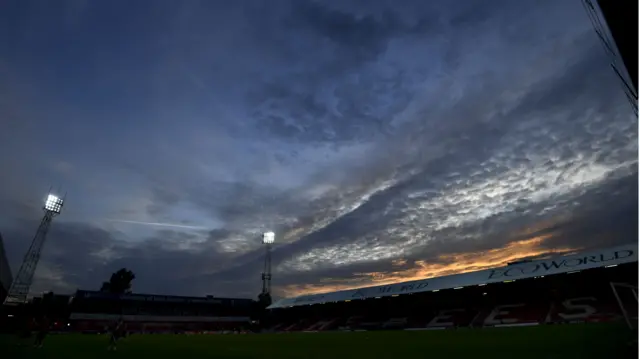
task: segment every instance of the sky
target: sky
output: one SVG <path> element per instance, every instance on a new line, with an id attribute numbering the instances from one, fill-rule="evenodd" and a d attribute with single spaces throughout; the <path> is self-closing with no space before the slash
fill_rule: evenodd
<path id="1" fill-rule="evenodd" d="M 340 0 L 200 1 L 8 1 L 0 4 L 0 168 L 0 228 L 14 275 L 42 217 L 42 204 L 50 187 L 67 194 L 63 213 L 53 221 L 31 291 L 69 293 L 79 289 L 96 289 L 116 270 L 125 266 L 136 273 L 133 290 L 141 293 L 258 297 L 264 252 L 260 234 L 271 229 L 277 234 L 273 252 L 273 289 L 275 298 L 412 280 L 495 267 L 520 258 L 551 255 L 638 242 L 638 123 L 579 0 L 507 1 Z"/>

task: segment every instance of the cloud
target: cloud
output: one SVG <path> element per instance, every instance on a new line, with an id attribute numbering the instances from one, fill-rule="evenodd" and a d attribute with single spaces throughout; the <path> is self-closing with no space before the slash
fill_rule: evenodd
<path id="1" fill-rule="evenodd" d="M 205 227 L 194 226 L 175 224 L 169 223 L 165 223 L 143 222 L 135 221 L 123 220 L 110 220 L 114 222 L 143 225 L 150 226 L 152 226 L 169 227 L 187 229 L 195 229 L 202 230 L 207 228 Z"/>
<path id="2" fill-rule="evenodd" d="M 431 261 L 420 260 L 413 262 L 413 268 L 405 261 L 393 263 L 398 266 L 410 268 L 391 271 L 356 273 L 350 278 L 337 280 L 325 279 L 320 284 L 306 285 L 292 285 L 283 289 L 284 294 L 288 296 L 295 296 L 305 294 L 314 294 L 375 285 L 382 285 L 449 275 L 469 272 L 504 266 L 511 262 L 523 259 L 542 255 L 561 254 L 581 249 L 582 248 L 556 248 L 552 250 L 540 248 L 540 244 L 550 237 L 550 235 L 525 240 L 514 241 L 502 248 L 496 248 L 477 253 L 471 252 L 439 255 L 435 260 Z"/>
<path id="3" fill-rule="evenodd" d="M 38 289 L 95 288 L 113 271 L 124 265 L 138 274 L 134 290 L 177 294 L 256 295 L 264 256 L 259 234 L 270 229 L 278 234 L 274 253 L 274 288 L 281 295 L 369 285 L 489 267 L 520 257 L 637 241 L 637 123 L 581 6 L 568 2 L 547 1 L 531 3 L 464 1 L 452 6 L 443 3 L 350 0 L 341 2 L 311 1 L 243 2 L 222 7 L 210 2 L 160 3 L 152 9 L 138 5 L 70 3 L 47 12 L 43 5 L 9 8 L 12 18 L 27 18 L 22 25 L 0 17 L 0 33 L 17 34 L 0 49 L 0 108 L 0 137 L 9 148 L 1 158 L 6 186 L 1 188 L 0 225 L 15 269 L 41 216 L 39 196 L 54 183 L 69 191 L 64 213 L 55 221 L 38 274 Z"/>

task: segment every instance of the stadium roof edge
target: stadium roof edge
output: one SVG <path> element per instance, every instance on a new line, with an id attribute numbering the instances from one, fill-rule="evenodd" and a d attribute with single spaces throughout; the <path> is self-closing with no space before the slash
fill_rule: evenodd
<path id="1" fill-rule="evenodd" d="M 569 255 L 565 255 L 479 271 L 385 285 L 303 296 L 281 299 L 272 304 L 268 309 L 273 309 L 304 305 L 388 296 L 423 292 L 502 282 L 548 275 L 565 273 L 594 268 L 611 266 L 638 261 L 638 244 L 630 244 L 610 248 Z"/>
<path id="2" fill-rule="evenodd" d="M 188 302 L 211 303 L 230 301 L 249 302 L 254 300 L 250 298 L 215 297 L 213 296 L 189 296 L 167 295 L 136 293 L 115 294 L 106 292 L 91 290 L 86 290 L 78 289 L 73 296 L 79 298 L 108 299 L 113 299 L 136 300 L 143 301 L 166 302 Z"/>

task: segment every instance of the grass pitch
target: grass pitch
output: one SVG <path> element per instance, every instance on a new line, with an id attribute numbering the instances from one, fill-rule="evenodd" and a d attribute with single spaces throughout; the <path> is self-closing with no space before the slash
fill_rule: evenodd
<path id="1" fill-rule="evenodd" d="M 176 359 L 199 358 L 327 358 L 331 359 L 346 358 L 350 359 L 371 358 L 487 358 L 496 359 L 503 358 L 516 359 L 533 358 L 541 359 L 558 358 L 566 359 L 573 358 L 638 358 L 637 345 L 628 343 L 638 336 L 620 324 L 576 324 L 513 328 L 467 329 L 439 331 L 341 332 L 268 334 L 222 335 L 132 335 L 121 341 L 116 352 L 107 351 L 108 336 L 73 334 L 51 335 L 46 339 L 44 347 L 38 349 L 20 344 L 18 338 L 7 336 L 0 337 L 0 358 L 14 359 L 63 358 L 68 359 L 83 358 L 153 359 L 168 358 Z"/>

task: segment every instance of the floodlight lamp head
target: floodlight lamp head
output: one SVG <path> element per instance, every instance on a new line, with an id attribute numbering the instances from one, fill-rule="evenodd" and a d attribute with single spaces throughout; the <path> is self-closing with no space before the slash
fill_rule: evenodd
<path id="1" fill-rule="evenodd" d="M 49 194 L 45 203 L 44 208 L 47 211 L 52 212 L 56 214 L 59 214 L 63 205 L 63 199 L 58 197 L 58 196 L 51 194 Z"/>
<path id="2" fill-rule="evenodd" d="M 267 232 L 263 234 L 263 244 L 270 244 L 274 243 L 275 239 L 275 235 L 274 232 Z"/>

